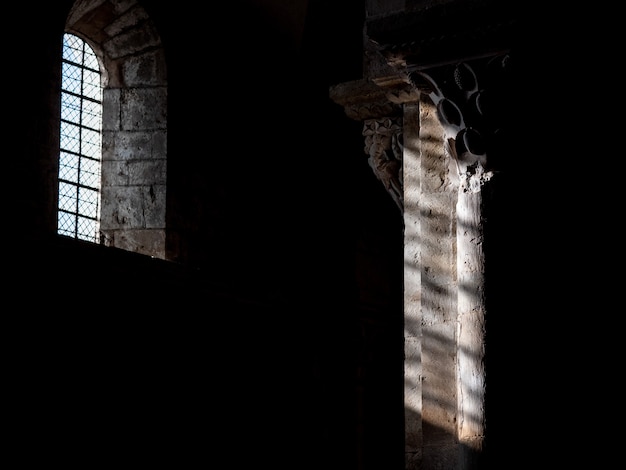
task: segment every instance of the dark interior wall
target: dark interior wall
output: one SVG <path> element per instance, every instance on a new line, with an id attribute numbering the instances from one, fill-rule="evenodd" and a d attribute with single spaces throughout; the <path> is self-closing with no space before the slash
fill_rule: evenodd
<path id="1" fill-rule="evenodd" d="M 49 120 L 59 113 L 60 101 L 52 92 L 61 75 L 57 58 L 61 50 L 61 44 L 52 39 L 61 34 L 69 2 L 65 1 L 55 8 L 43 2 L 34 9 L 32 3 L 26 8 L 15 5 L 10 8 L 7 16 L 20 23 L 20 29 L 16 36 L 11 35 L 10 41 L 14 44 L 7 56 L 7 62 L 12 70 L 18 71 L 16 76 L 9 80 L 11 84 L 7 99 L 12 112 L 7 134 L 14 137 L 8 146 L 13 157 L 8 163 L 8 173 L 22 177 L 7 181 L 7 194 L 12 195 L 12 202 L 8 204 L 7 225 L 23 228 L 23 236 L 18 239 L 37 238 L 49 235 L 49 227 L 56 227 L 56 215 L 54 211 L 54 189 L 49 183 L 50 175 L 55 173 L 54 165 L 48 160 L 47 155 L 57 153 L 58 143 L 49 130 Z"/>
<path id="2" fill-rule="evenodd" d="M 285 268 L 287 282 L 296 281 L 309 270 L 298 269 L 324 256 L 339 242 L 350 222 L 354 182 L 351 172 L 356 143 L 360 158 L 362 151 L 351 130 L 360 135 L 358 124 L 348 122 L 341 109 L 328 99 L 328 84 L 346 77 L 357 78 L 361 71 L 343 57 L 360 56 L 352 35 L 360 39 L 359 16 L 329 5 L 311 3 L 300 50 L 294 50 L 293 40 L 285 35 L 284 28 L 254 1 L 245 13 L 242 6 L 216 8 L 212 19 L 200 16 L 189 18 L 186 12 L 164 12 L 163 36 L 169 63 L 169 182 L 181 195 L 170 199 L 169 218 L 181 234 L 180 258 L 184 261 L 218 273 L 221 279 L 227 271 L 244 282 L 257 284 L 270 266 Z M 292 276 L 290 267 L 298 270 L 300 276 Z M 219 23 L 229 25 L 226 29 L 216 28 Z M 177 25 L 183 22 L 187 26 L 181 31 Z"/>
<path id="3" fill-rule="evenodd" d="M 258 2 L 219 5 L 206 14 L 160 2 L 143 2 L 161 34 L 168 62 L 168 224 L 177 234 L 178 263 L 171 264 L 54 237 L 54 142 L 50 138 L 49 119 L 58 111 L 57 92 L 62 29 L 72 1 L 42 2 L 12 8 L 27 30 L 12 63 L 22 73 L 13 90 L 19 96 L 11 128 L 18 143 L 8 172 L 19 176 L 9 218 L 24 234 L 12 244 L 5 330 L 11 333 L 11 402 L 16 412 L 14 442 L 33 460 L 90 462 L 136 459 L 153 463 L 227 459 L 233 469 L 269 463 L 273 468 L 374 468 L 392 452 L 401 463 L 401 282 L 402 230 L 400 214 L 367 165 L 359 123 L 351 122 L 328 97 L 328 85 L 360 77 L 362 9 L 359 1 L 309 1 L 301 37 L 295 43 Z"/>

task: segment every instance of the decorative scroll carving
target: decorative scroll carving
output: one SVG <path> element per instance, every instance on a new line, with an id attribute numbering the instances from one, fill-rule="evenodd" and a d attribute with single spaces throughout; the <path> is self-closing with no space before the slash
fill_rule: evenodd
<path id="1" fill-rule="evenodd" d="M 402 154 L 402 118 L 386 118 L 365 120 L 362 134 L 365 136 L 365 153 L 369 155 L 368 162 L 377 177 L 383 184 L 401 211 L 403 211 Z"/>
<path id="2" fill-rule="evenodd" d="M 428 95 L 436 106 L 445 134 L 446 151 L 456 163 L 461 191 L 479 192 L 483 184 L 493 176 L 493 166 L 487 159 L 487 155 L 495 146 L 497 141 L 496 136 L 506 119 L 502 119 L 503 95 L 498 92 L 505 80 L 509 58 L 507 54 L 487 59 L 476 60 L 472 64 L 464 62 L 440 67 L 428 71 L 416 70 L 409 73 L 409 80 L 420 90 Z"/>

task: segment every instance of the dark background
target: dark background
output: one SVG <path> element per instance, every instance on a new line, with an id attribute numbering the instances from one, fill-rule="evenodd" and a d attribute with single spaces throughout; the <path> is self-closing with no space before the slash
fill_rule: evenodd
<path id="1" fill-rule="evenodd" d="M 183 239 L 179 262 L 168 263 L 121 251 L 55 237 L 54 215 L 41 210 L 57 175 L 43 164 L 53 143 L 49 142 L 49 120 L 57 106 L 51 84 L 59 71 L 61 36 L 71 1 L 11 4 L 10 18 L 19 18 L 20 30 L 12 39 L 4 65 L 15 74 L 10 89 L 12 145 L 8 160 L 7 232 L 9 236 L 7 298 L 3 314 L 7 347 L 5 375 L 11 444 L 25 462 L 76 465 L 158 464 L 177 467 L 216 465 L 232 468 L 401 468 L 403 464 L 402 341 L 402 215 L 368 166 L 360 124 L 352 121 L 327 97 L 330 85 L 360 78 L 363 7 L 360 1 L 310 1 L 300 38 L 257 2 L 240 2 L 202 8 L 170 2 L 141 2 L 160 31 L 168 66 L 168 221 Z"/>

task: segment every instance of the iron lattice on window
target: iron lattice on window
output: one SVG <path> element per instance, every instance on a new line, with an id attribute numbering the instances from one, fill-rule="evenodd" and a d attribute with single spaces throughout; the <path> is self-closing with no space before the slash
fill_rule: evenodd
<path id="1" fill-rule="evenodd" d="M 101 164 L 102 85 L 99 64 L 95 54 L 88 44 L 76 36 L 65 33 L 63 40 L 61 103 L 60 146 L 58 181 L 59 185 L 57 229 L 58 234 L 93 242 L 99 242 L 100 180 Z"/>

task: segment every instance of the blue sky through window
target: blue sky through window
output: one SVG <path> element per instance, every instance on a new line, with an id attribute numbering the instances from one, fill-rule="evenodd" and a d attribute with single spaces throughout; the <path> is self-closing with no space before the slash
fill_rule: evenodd
<path id="1" fill-rule="evenodd" d="M 57 229 L 59 234 L 94 242 L 99 242 L 100 179 L 101 163 L 101 139 L 102 97 L 101 76 L 97 57 L 88 44 L 76 36 L 65 33 L 63 40 L 63 48 L 59 172 L 59 195 Z"/>

